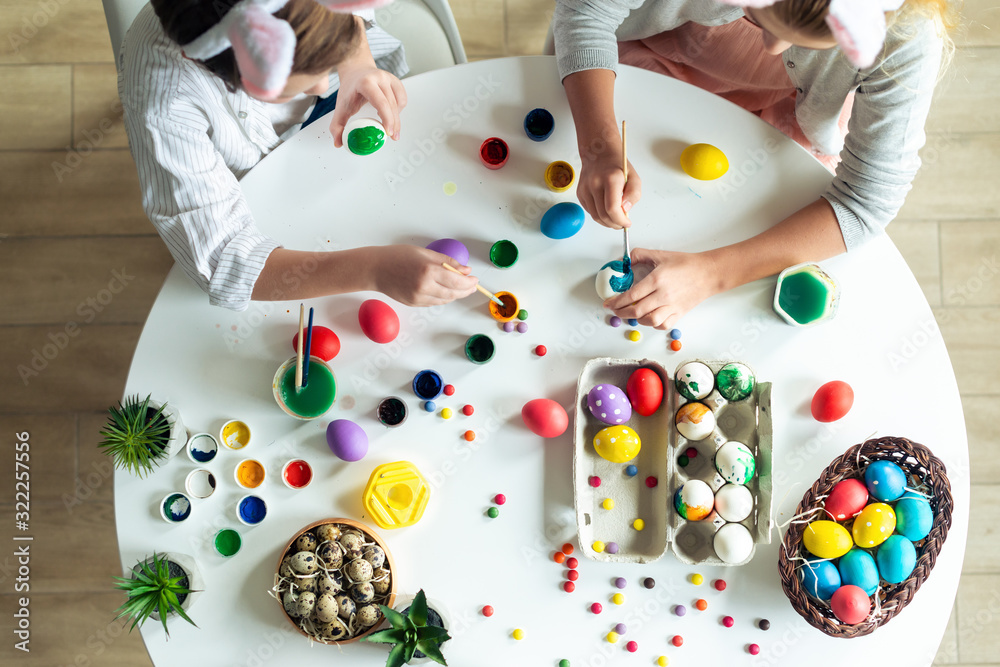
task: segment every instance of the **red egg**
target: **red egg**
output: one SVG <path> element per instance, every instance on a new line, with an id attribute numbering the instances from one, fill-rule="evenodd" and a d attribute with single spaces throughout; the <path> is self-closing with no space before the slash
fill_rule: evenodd
<path id="1" fill-rule="evenodd" d="M 834 592 L 830 602 L 831 608 L 835 616 L 844 624 L 853 625 L 860 623 L 866 620 L 871 610 L 871 601 L 863 589 L 854 585 L 843 585 Z"/>
<path id="2" fill-rule="evenodd" d="M 359 322 L 363 332 L 368 338 L 377 343 L 384 344 L 392 342 L 398 336 L 400 325 L 399 318 L 393 309 L 388 305 L 376 299 L 372 299 L 364 301 L 359 310 Z"/>
<path id="3" fill-rule="evenodd" d="M 312 336 L 310 340 L 311 354 L 320 358 L 326 361 L 331 361 L 339 352 L 341 348 L 341 344 L 338 336 L 329 328 L 322 326 L 314 325 L 312 331 Z M 298 340 L 298 335 L 297 331 L 292 341 L 293 351 L 297 352 Z"/>
<path id="4" fill-rule="evenodd" d="M 568 426 L 568 416 L 564 408 L 558 403 L 550 399 L 541 398 L 532 400 L 524 405 L 521 412 L 523 421 L 528 428 L 537 435 L 546 438 L 558 437 L 564 433 Z"/>
<path id="5" fill-rule="evenodd" d="M 856 517 L 866 506 L 869 496 L 866 485 L 859 479 L 848 478 L 837 483 L 830 492 L 824 504 L 824 509 L 827 515 L 834 521 L 844 521 Z"/>
<path id="6" fill-rule="evenodd" d="M 814 418 L 821 422 L 831 422 L 836 421 L 844 417 L 852 407 L 854 399 L 854 393 L 850 385 L 841 381 L 831 381 L 820 387 L 816 392 L 811 403 L 811 411 Z"/>
<path id="7" fill-rule="evenodd" d="M 655 371 L 647 368 L 640 368 L 633 372 L 627 381 L 626 392 L 634 410 L 643 416 L 651 416 L 661 405 L 664 390 L 662 380 Z"/>

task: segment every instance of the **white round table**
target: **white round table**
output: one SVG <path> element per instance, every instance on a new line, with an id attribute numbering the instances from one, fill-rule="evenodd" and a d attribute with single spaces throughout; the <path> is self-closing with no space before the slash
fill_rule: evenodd
<path id="1" fill-rule="evenodd" d="M 645 328 L 639 343 L 609 325 L 592 286 L 596 270 L 621 253 L 621 235 L 589 221 L 578 235 L 557 242 L 538 232 L 540 215 L 554 202 L 575 200 L 575 189 L 556 196 L 542 184 L 544 166 L 560 158 L 580 167 L 572 119 L 552 58 L 534 57 L 479 62 L 410 78 L 401 140 L 366 158 L 335 149 L 324 123 L 313 125 L 270 155 L 242 181 L 259 226 L 290 249 L 323 250 L 393 242 L 422 244 L 452 236 L 469 246 L 473 271 L 488 289 L 513 291 L 529 313 L 527 334 L 501 332 L 479 293 L 445 307 L 417 310 L 392 303 L 403 322 L 399 339 L 381 346 L 362 336 L 356 315 L 365 294 L 313 300 L 317 323 L 336 330 L 344 347 L 332 364 L 340 391 L 327 417 L 303 424 L 284 415 L 271 397 L 272 374 L 292 353 L 298 303 L 255 303 L 243 314 L 218 309 L 175 266 L 152 309 L 134 357 L 125 393 L 152 394 L 178 407 L 189 432 L 217 432 L 224 420 L 243 419 L 255 430 L 252 444 L 241 452 L 224 451 L 208 466 L 221 482 L 212 498 L 195 502 L 189 521 L 169 527 L 157 515 L 157 505 L 195 466 L 182 453 L 143 481 L 124 473 L 115 475 L 118 539 L 124 568 L 155 550 L 189 553 L 201 566 L 207 589 L 190 611 L 199 629 L 173 618 L 169 643 L 156 622 L 141 630 L 156 665 L 208 665 L 307 664 L 381 665 L 387 649 L 363 643 L 340 648 L 313 645 L 295 633 L 268 592 L 280 551 L 296 530 L 317 519 L 342 516 L 366 521 L 361 492 L 374 466 L 401 459 L 413 462 L 433 486 L 427 511 L 416 526 L 381 532 L 394 556 L 399 592 L 424 590 L 451 614 L 453 639 L 442 647 L 451 665 L 556 664 L 564 657 L 573 665 L 648 664 L 666 654 L 673 664 L 875 664 L 890 657 L 904 665 L 930 665 L 943 634 L 958 586 L 967 532 L 969 497 L 968 450 L 960 400 L 947 352 L 916 280 L 885 235 L 858 251 L 823 263 L 843 286 L 839 315 L 826 325 L 801 330 L 783 324 L 770 308 L 775 280 L 762 280 L 708 300 L 683 318 L 683 351 L 670 352 L 664 333 Z M 563 593 L 565 567 L 552 562 L 552 553 L 576 535 L 571 472 L 572 431 L 545 441 L 523 427 L 519 412 L 526 400 L 546 396 L 572 408 L 577 375 L 588 359 L 602 356 L 657 359 L 670 371 L 688 359 L 740 359 L 773 385 L 775 522 L 787 521 L 804 491 L 835 456 L 873 434 L 901 435 L 929 446 L 947 465 L 955 500 L 954 524 L 933 573 L 907 610 L 871 636 L 848 641 L 828 638 L 796 615 L 781 590 L 776 567 L 779 530 L 744 568 L 690 567 L 668 554 L 653 564 L 608 565 L 581 558 L 576 592 Z M 629 157 L 644 179 L 644 198 L 633 214 L 632 245 L 690 251 L 706 249 L 752 236 L 817 197 L 832 177 L 798 146 L 749 113 L 689 85 L 624 66 L 617 81 L 617 109 L 629 125 Z M 270 507 L 266 521 L 251 529 L 236 522 L 234 468 L 245 455 L 263 460 L 269 476 L 260 491 Z M 697 182 L 681 172 L 676 159 L 684 145 L 712 143 L 728 154 L 731 170 L 717 182 Z M 843 420 L 823 426 L 809 416 L 809 400 L 820 383 L 845 379 L 856 391 L 855 406 Z M 361 462 L 344 463 L 326 448 L 325 426 L 338 417 L 356 420 L 370 436 L 370 452 Z M 451 421 L 423 410 L 409 386 L 416 371 L 435 368 L 458 392 L 437 404 L 457 410 Z M 280 466 L 294 456 L 310 460 L 317 476 L 309 488 L 294 492 L 280 482 Z M 521 127 L 525 113 L 544 106 L 556 117 L 556 132 L 542 144 L 529 141 Z M 410 416 L 400 428 L 383 428 L 374 417 L 376 403 L 389 394 L 405 398 Z M 505 138 L 512 154 L 504 169 L 490 172 L 479 163 L 478 146 L 490 135 Z M 487 333 L 497 344 L 496 358 L 481 367 L 466 360 L 462 344 L 473 333 Z M 230 560 L 216 555 L 209 540 L 226 525 L 243 533 L 243 549 Z M 506 271 L 491 267 L 487 249 L 501 237 L 518 244 L 521 259 Z M 618 576 L 627 578 L 624 606 L 609 602 Z M 497 492 L 508 497 L 496 520 L 485 516 Z M 603 638 L 620 621 L 629 629 L 616 646 Z M 676 603 L 692 609 L 683 619 L 671 613 Z M 721 594 L 708 584 L 718 577 L 729 583 Z M 700 588 L 687 581 L 696 570 L 706 577 Z M 696 598 L 708 599 L 708 611 L 693 610 Z M 755 627 L 759 617 L 771 620 L 769 633 Z M 721 626 L 723 614 L 737 619 L 733 629 Z M 490 619 L 478 612 L 487 603 L 497 611 Z M 595 600 L 605 605 L 600 616 L 588 611 Z M 627 640 L 638 641 L 638 654 L 626 653 Z M 458 410 L 467 402 L 476 408 L 469 418 Z M 674 634 L 684 636 L 683 648 L 669 645 Z M 655 577 L 655 589 L 642 588 L 643 577 Z M 538 343 L 549 347 L 545 357 L 532 354 Z M 746 652 L 752 642 L 763 650 L 754 658 Z"/>

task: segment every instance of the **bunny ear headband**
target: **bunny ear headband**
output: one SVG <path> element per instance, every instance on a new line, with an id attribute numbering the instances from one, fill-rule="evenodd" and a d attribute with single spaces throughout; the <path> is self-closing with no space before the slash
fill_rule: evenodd
<path id="1" fill-rule="evenodd" d="M 861 69 L 872 66 L 883 44 L 886 32 L 885 12 L 894 11 L 900 8 L 905 0 L 830 0 L 826 21 L 837 43 L 852 65 Z M 781 0 L 718 0 L 723 3 L 742 7 L 761 8 L 770 6 Z"/>
<path id="2" fill-rule="evenodd" d="M 294 29 L 285 21 L 272 15 L 286 5 L 289 0 L 243 0 L 231 8 L 219 22 L 193 41 L 182 47 L 185 56 L 197 60 L 205 60 L 217 55 L 229 48 L 233 49 L 243 85 L 247 92 L 262 99 L 274 99 L 280 95 L 291 72 L 296 42 Z M 346 13 L 383 6 L 392 0 L 314 0 L 332 11 Z"/>

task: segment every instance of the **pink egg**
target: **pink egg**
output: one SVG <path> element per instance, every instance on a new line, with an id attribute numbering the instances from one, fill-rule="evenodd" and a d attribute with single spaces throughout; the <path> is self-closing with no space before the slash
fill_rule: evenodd
<path id="1" fill-rule="evenodd" d="M 363 332 L 368 338 L 377 343 L 384 344 L 390 343 L 397 337 L 400 327 L 399 318 L 393 309 L 382 301 L 375 299 L 369 299 L 362 303 L 358 315 L 361 328 Z"/>
<path id="2" fill-rule="evenodd" d="M 467 265 L 470 257 L 470 253 L 467 247 L 461 242 L 455 239 L 449 238 L 444 238 L 432 242 L 425 247 L 428 249 L 451 257 L 463 265 Z"/>
<path id="3" fill-rule="evenodd" d="M 618 387 L 610 384 L 600 384 L 595 386 L 589 391 L 587 401 L 589 410 L 594 417 L 606 424 L 613 426 L 623 424 L 631 418 L 632 412 L 632 407 L 625 392 Z"/>
<path id="4" fill-rule="evenodd" d="M 345 461 L 352 462 L 360 460 L 368 453 L 368 437 L 362 428 L 354 422 L 346 419 L 339 419 L 331 422 L 327 427 L 326 436 L 329 448 L 337 456 Z"/>
<path id="5" fill-rule="evenodd" d="M 537 435 L 546 438 L 558 437 L 564 433 L 568 426 L 568 416 L 564 408 L 558 403 L 550 399 L 541 398 L 530 401 L 524 405 L 521 412 L 523 421 L 528 428 Z"/>
<path id="6" fill-rule="evenodd" d="M 830 492 L 824 504 L 824 509 L 827 515 L 834 521 L 844 521 L 856 517 L 864 508 L 868 502 L 869 494 L 866 486 L 861 480 L 850 478 L 837 483 Z"/>
<path id="7" fill-rule="evenodd" d="M 830 602 L 831 608 L 835 616 L 844 624 L 853 625 L 860 623 L 866 620 L 871 610 L 871 601 L 866 593 L 860 587 L 852 585 L 843 585 L 834 592 Z"/>
<path id="8" fill-rule="evenodd" d="M 311 355 L 317 356 L 325 361 L 329 361 L 336 357 L 342 347 L 338 336 L 330 329 L 324 326 L 314 325 L 310 342 L 311 351 Z M 292 341 L 293 351 L 297 352 L 298 338 L 297 331 Z"/>

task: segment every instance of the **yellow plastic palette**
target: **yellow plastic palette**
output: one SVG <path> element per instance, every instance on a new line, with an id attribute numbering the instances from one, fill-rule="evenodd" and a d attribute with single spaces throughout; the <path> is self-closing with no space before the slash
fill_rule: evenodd
<path id="1" fill-rule="evenodd" d="M 384 529 L 394 529 L 412 525 L 419 521 L 427 505 L 430 489 L 426 481 L 414 464 L 407 461 L 399 461 L 380 465 L 373 470 L 363 494 L 363 502 L 371 517 L 378 526 Z"/>

